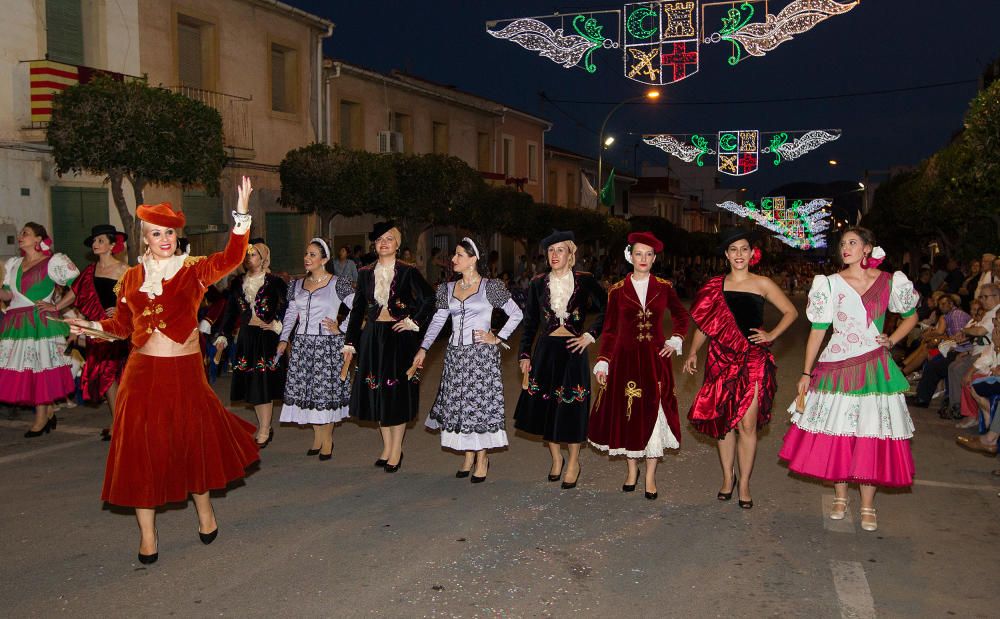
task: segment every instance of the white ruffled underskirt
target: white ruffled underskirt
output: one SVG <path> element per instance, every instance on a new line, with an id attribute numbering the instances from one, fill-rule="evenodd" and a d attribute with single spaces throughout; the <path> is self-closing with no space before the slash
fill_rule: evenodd
<path id="1" fill-rule="evenodd" d="M 913 436 L 914 428 L 903 394 L 872 394 L 856 396 L 837 393 L 809 391 L 806 397 L 805 412 L 797 413 L 794 402 L 787 408 L 792 415 L 792 422 L 805 431 L 837 436 L 849 436 L 871 438 L 908 439 Z"/>
<path id="2" fill-rule="evenodd" d="M 482 433 L 461 433 L 441 431 L 441 441 L 442 447 L 457 451 L 474 451 L 503 448 L 509 445 L 506 430 L 499 430 L 494 432 Z M 427 428 L 433 430 L 441 430 L 441 425 L 429 416 L 424 423 Z"/>
<path id="3" fill-rule="evenodd" d="M 321 425 L 331 423 L 337 423 L 349 417 L 349 408 L 346 406 L 332 410 L 324 410 L 304 409 L 292 404 L 283 404 L 279 420 L 282 423 L 292 423 L 300 425 Z"/>
<path id="4" fill-rule="evenodd" d="M 589 441 L 591 445 L 610 456 L 625 456 L 632 459 L 659 458 L 663 456 L 666 449 L 679 449 L 679 443 L 672 433 L 661 405 L 657 414 L 657 420 L 645 449 L 641 451 L 631 451 L 624 448 L 617 448 L 611 449 L 606 445 L 602 445 Z"/>

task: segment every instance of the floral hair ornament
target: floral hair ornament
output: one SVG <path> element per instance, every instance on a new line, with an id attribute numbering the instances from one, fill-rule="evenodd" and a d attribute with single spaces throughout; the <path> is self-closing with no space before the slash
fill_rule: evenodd
<path id="1" fill-rule="evenodd" d="M 886 256 L 885 251 L 879 246 L 875 246 L 872 251 L 870 256 L 864 256 L 860 266 L 865 269 L 876 268 L 883 262 Z"/>
<path id="2" fill-rule="evenodd" d="M 761 261 L 762 257 L 762 252 L 759 247 L 755 247 L 752 249 L 751 256 L 749 262 L 749 266 L 755 266 Z"/>
<path id="3" fill-rule="evenodd" d="M 52 256 L 52 250 L 53 242 L 50 237 L 44 237 L 37 245 L 38 250 L 44 255 L 48 257 Z"/>
<path id="4" fill-rule="evenodd" d="M 630 244 L 625 247 L 624 253 L 625 259 L 630 265 L 634 264 L 632 256 L 632 245 Z"/>
<path id="5" fill-rule="evenodd" d="M 480 254 L 477 246 L 473 240 L 469 237 L 463 237 L 461 241 L 466 242 L 472 247 L 474 255 L 477 259 L 480 259 Z"/>
<path id="6" fill-rule="evenodd" d="M 116 255 L 126 250 L 125 241 L 127 236 L 122 233 L 115 233 L 115 240 L 111 250 L 112 255 Z"/>

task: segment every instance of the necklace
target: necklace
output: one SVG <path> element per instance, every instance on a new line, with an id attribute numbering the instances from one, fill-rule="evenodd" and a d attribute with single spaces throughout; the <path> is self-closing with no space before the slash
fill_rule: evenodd
<path id="1" fill-rule="evenodd" d="M 471 282 L 466 283 L 464 279 L 459 281 L 458 286 L 463 290 L 468 290 L 472 288 L 475 284 L 479 282 L 480 278 L 478 277 Z"/>
<path id="2" fill-rule="evenodd" d="M 307 278 L 310 282 L 317 283 L 322 283 L 326 281 L 330 276 L 331 275 L 327 274 L 324 276 L 320 278 L 315 278 L 311 273 Z"/>

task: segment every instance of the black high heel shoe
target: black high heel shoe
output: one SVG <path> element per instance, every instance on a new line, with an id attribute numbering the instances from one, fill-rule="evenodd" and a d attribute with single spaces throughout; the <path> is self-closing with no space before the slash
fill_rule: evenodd
<path id="1" fill-rule="evenodd" d="M 723 492 L 719 491 L 716 498 L 720 501 L 728 501 L 731 499 L 734 492 L 738 484 L 738 480 L 734 474 L 734 479 L 732 487 L 728 493 Z"/>
<path id="2" fill-rule="evenodd" d="M 158 559 L 158 552 L 149 555 L 138 553 L 137 557 L 139 562 L 143 564 L 147 565 L 155 563 Z"/>
<path id="3" fill-rule="evenodd" d="M 456 478 L 464 478 L 469 477 L 471 473 L 471 469 L 469 470 L 458 470 L 455 475 Z"/>
<path id="4" fill-rule="evenodd" d="M 157 546 L 157 552 L 150 554 L 144 554 L 140 552 L 137 555 L 138 560 L 141 564 L 148 565 L 155 563 L 158 559 L 158 535 L 156 536 Z"/>
<path id="5" fill-rule="evenodd" d="M 219 530 L 218 525 L 215 530 L 210 533 L 203 533 L 199 531 L 199 538 L 201 542 L 205 545 L 209 545 L 217 538 Z"/>
<path id="6" fill-rule="evenodd" d="M 310 448 L 312 449 L 307 450 L 306 455 L 309 456 L 315 456 L 319 454 L 320 453 L 320 449 L 314 449 Z"/>
<path id="7" fill-rule="evenodd" d="M 375 468 L 376 467 L 383 468 L 385 467 L 387 463 L 387 459 L 378 458 L 374 463 Z M 317 452 L 318 454 L 318 449 Z"/>
<path id="8" fill-rule="evenodd" d="M 650 500 L 654 500 L 658 498 L 658 492 L 653 492 L 645 491 L 644 495 L 646 499 Z"/>
<path id="9" fill-rule="evenodd" d="M 565 469 L 565 458 L 562 462 L 560 470 L 558 474 L 554 475 L 548 473 L 547 480 L 550 482 L 556 482 L 560 480 L 563 473 Z"/>
<path id="10" fill-rule="evenodd" d="M 55 430 L 57 427 L 58 419 L 57 417 L 54 413 L 53 416 L 49 419 L 48 424 L 51 424 L 51 430 Z"/>
<path id="11" fill-rule="evenodd" d="M 482 483 L 486 481 L 487 477 L 486 475 L 479 477 L 472 475 L 470 481 L 474 484 Z M 487 474 L 488 474 L 490 463 L 487 458 Z"/>
<path id="12" fill-rule="evenodd" d="M 738 499 L 738 504 L 740 508 L 745 509 L 753 509 L 753 500 L 746 500 Z"/>
<path id="13" fill-rule="evenodd" d="M 568 482 L 564 481 L 561 485 L 561 489 L 572 489 L 576 487 L 579 480 L 579 478 L 582 473 L 582 466 L 578 466 L 578 472 L 576 480 L 573 482 Z"/>
<path id="14" fill-rule="evenodd" d="M 395 473 L 400 469 L 403 457 L 403 454 L 401 453 L 399 462 L 395 465 L 391 465 L 386 462 L 384 469 L 386 473 Z"/>
<path id="15" fill-rule="evenodd" d="M 636 483 L 632 483 L 634 484 L 623 484 L 622 487 L 622 492 L 634 492 L 636 488 Z"/>
<path id="16" fill-rule="evenodd" d="M 332 449 L 330 454 L 324 454 L 320 453 L 318 457 L 318 460 L 323 461 L 328 461 L 332 459 Z"/>
<path id="17" fill-rule="evenodd" d="M 257 447 L 260 449 L 266 448 L 272 441 L 274 437 L 274 429 L 270 427 L 268 437 L 264 442 L 256 442 Z"/>
<path id="18" fill-rule="evenodd" d="M 26 438 L 34 438 L 42 436 L 43 434 L 47 434 L 56 427 L 56 419 L 54 415 L 50 418 L 49 418 L 43 428 L 37 431 L 29 430 L 25 432 L 23 436 Z"/>

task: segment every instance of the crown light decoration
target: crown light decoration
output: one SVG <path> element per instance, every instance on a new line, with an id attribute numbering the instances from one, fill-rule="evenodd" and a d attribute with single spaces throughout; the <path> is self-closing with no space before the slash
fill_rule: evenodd
<path id="1" fill-rule="evenodd" d="M 719 131 L 716 135 L 708 137 L 698 134 L 655 134 L 642 136 L 644 142 L 688 163 L 693 162 L 702 167 L 706 156 L 716 156 L 718 171 L 733 176 L 742 176 L 758 171 L 761 155 L 771 155 L 774 167 L 785 161 L 793 160 L 840 137 L 840 130 L 824 130 L 762 132 L 758 130 L 739 130 Z M 768 145 L 761 148 L 762 136 Z"/>
<path id="2" fill-rule="evenodd" d="M 626 4 L 620 9 L 600 10 L 577 14 L 554 14 L 487 22 L 487 32 L 495 38 L 510 41 L 553 61 L 565 68 L 579 67 L 590 73 L 598 71 L 594 56 L 596 52 L 613 51 L 622 55 L 624 77 L 646 84 L 661 85 L 677 82 L 697 73 L 700 67 L 701 47 L 727 43 L 731 49 L 727 63 L 733 66 L 751 57 L 760 57 L 829 18 L 846 13 L 858 5 L 858 1 L 842 2 L 831 0 L 793 0 L 776 14 L 769 13 L 769 6 L 774 0 L 719 1 L 699 0 L 661 0 Z"/>
<path id="3" fill-rule="evenodd" d="M 754 201 L 747 201 L 742 204 L 731 201 L 726 201 L 716 205 L 720 208 L 752 221 L 772 232 L 778 240 L 794 248 L 805 250 L 827 247 L 825 231 L 829 228 L 829 222 L 831 202 L 825 199 L 813 199 L 806 203 L 803 199 L 790 202 L 783 196 L 761 198 L 759 207 Z"/>

